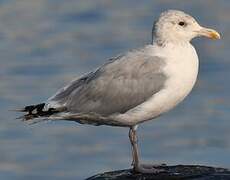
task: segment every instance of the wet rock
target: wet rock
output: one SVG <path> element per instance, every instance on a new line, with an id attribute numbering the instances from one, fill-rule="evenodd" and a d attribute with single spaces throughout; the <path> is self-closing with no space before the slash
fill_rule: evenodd
<path id="1" fill-rule="evenodd" d="M 188 180 L 230 180 L 230 170 L 222 168 L 218 168 L 205 166 L 195 165 L 178 165 L 174 166 L 164 166 L 160 167 L 166 171 L 158 174 L 148 174 L 134 173 L 132 169 L 128 169 L 115 171 L 107 172 L 95 175 L 87 179 L 88 180 L 181 180 L 179 179 Z"/>

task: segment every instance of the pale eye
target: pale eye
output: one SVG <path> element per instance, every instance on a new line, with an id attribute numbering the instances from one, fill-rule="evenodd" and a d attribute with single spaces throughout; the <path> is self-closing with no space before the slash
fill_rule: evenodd
<path id="1" fill-rule="evenodd" d="M 178 25 L 183 27 L 187 25 L 184 21 L 180 21 L 178 24 Z"/>

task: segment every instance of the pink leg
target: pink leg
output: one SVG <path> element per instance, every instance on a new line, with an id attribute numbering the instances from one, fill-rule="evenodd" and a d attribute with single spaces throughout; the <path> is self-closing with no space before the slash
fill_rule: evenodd
<path id="1" fill-rule="evenodd" d="M 131 144 L 132 151 L 132 155 L 133 159 L 132 164 L 134 171 L 142 173 L 158 173 L 166 171 L 164 170 L 156 167 L 160 165 L 150 165 L 140 164 L 139 158 L 138 145 L 137 135 L 136 130 L 137 130 L 137 126 L 134 126 L 130 128 L 129 133 L 129 137 Z"/>

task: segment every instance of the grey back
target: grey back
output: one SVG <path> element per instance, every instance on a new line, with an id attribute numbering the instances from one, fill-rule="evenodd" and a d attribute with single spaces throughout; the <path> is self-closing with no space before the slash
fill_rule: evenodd
<path id="1" fill-rule="evenodd" d="M 143 49 L 131 51 L 125 54 L 109 60 L 109 62 L 99 68 L 95 71 L 83 76 L 80 78 L 74 81 L 57 93 L 54 97 L 49 100 L 56 101 L 61 104 L 65 105 L 68 111 L 76 113 L 87 113 L 92 112 L 104 115 L 109 115 L 115 113 L 123 113 L 137 106 L 145 101 L 163 88 L 167 77 L 162 70 L 166 62 L 160 57 L 148 55 L 143 47 Z"/>

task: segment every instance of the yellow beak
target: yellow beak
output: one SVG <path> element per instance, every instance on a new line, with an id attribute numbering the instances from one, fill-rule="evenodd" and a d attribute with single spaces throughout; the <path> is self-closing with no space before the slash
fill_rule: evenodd
<path id="1" fill-rule="evenodd" d="M 208 37 L 208 38 L 216 40 L 221 38 L 220 34 L 215 30 L 207 28 L 202 27 L 198 32 L 197 30 L 198 35 Z"/>

